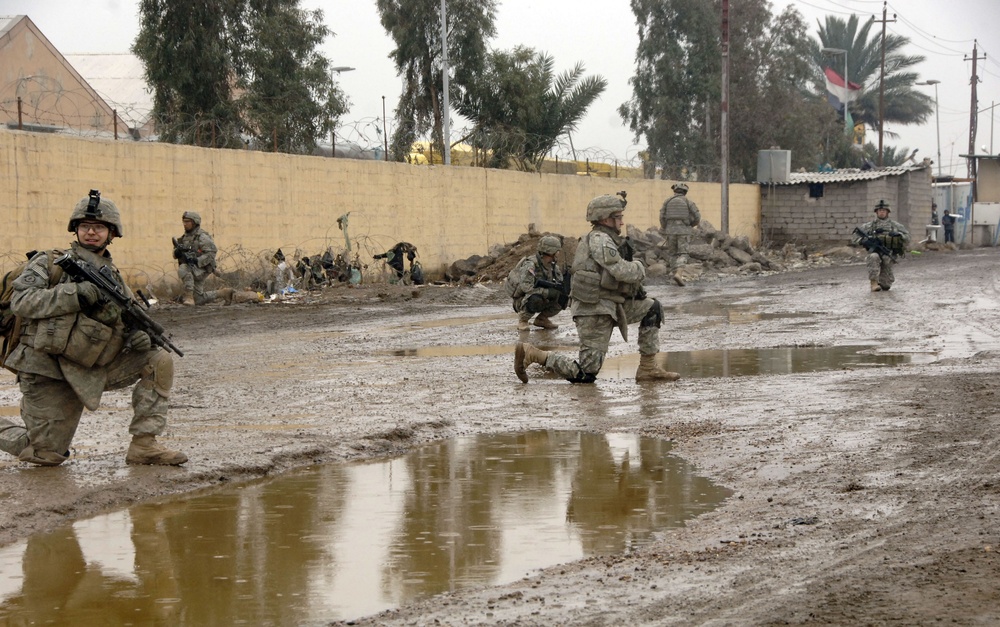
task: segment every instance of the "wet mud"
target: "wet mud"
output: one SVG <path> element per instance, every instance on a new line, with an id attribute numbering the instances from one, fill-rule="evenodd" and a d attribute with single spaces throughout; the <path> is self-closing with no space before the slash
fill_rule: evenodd
<path id="1" fill-rule="evenodd" d="M 498 286 L 341 288 L 284 304 L 190 307 L 164 306 L 155 313 L 186 354 L 177 361 L 170 425 L 164 439 L 191 457 L 183 468 L 126 467 L 129 393 L 108 393 L 99 411 L 86 413 L 67 465 L 34 469 L 7 457 L 0 459 L 0 544 L 7 547 L 70 522 L 196 490 L 212 491 L 318 464 L 383 459 L 425 444 L 471 435 L 550 429 L 604 434 L 630 433 L 671 442 L 672 452 L 733 495 L 718 507 L 626 553 L 585 557 L 531 572 L 509 583 L 457 589 L 351 622 L 370 625 L 735 624 L 988 624 L 1000 622 L 1000 525 L 1000 424 L 996 420 L 1000 289 L 994 272 L 1000 258 L 994 249 L 910 256 L 896 268 L 897 284 L 887 293 L 870 293 L 863 266 L 855 264 L 744 278 L 649 287 L 668 312 L 660 337 L 663 352 L 685 354 L 815 350 L 851 352 L 840 368 L 761 369 L 736 376 L 688 376 L 674 384 L 635 384 L 626 365 L 610 369 L 592 386 L 573 386 L 532 367 L 527 385 L 515 379 L 509 347 L 517 340 L 516 319 Z M 528 339 L 572 352 L 576 334 L 566 314 L 556 317 L 560 329 L 527 333 Z M 13 376 L 0 373 L 0 412 L 10 416 L 20 397 Z M 608 361 L 625 364 L 636 349 L 615 336 Z"/>

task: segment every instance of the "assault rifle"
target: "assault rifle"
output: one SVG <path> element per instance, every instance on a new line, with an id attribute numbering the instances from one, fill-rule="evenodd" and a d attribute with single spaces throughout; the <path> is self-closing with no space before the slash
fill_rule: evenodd
<path id="1" fill-rule="evenodd" d="M 87 261 L 75 259 L 68 254 L 64 254 L 53 261 L 75 282 L 88 282 L 96 286 L 101 292 L 100 303 L 113 303 L 121 309 L 122 320 L 129 329 L 143 331 L 149 336 L 152 343 L 175 353 L 179 356 L 184 355 L 170 340 L 162 326 L 151 318 L 127 293 L 114 276 L 110 267 L 104 266 L 99 269 Z"/>
<path id="2" fill-rule="evenodd" d="M 197 255 L 191 251 L 185 249 L 181 246 L 176 238 L 172 238 L 172 242 L 174 247 L 173 255 L 175 259 L 185 264 L 193 266 L 197 265 Z"/>
<path id="3" fill-rule="evenodd" d="M 535 282 L 535 286 L 550 289 L 558 290 L 560 293 L 558 300 L 560 307 L 565 310 L 568 305 L 571 286 L 571 274 L 567 271 L 563 271 L 563 281 L 560 283 L 549 281 L 538 277 Z"/>
<path id="4" fill-rule="evenodd" d="M 869 252 L 874 252 L 880 255 L 889 257 L 892 262 L 897 262 L 897 257 L 896 253 L 888 248 L 882 241 L 875 237 L 867 234 L 858 227 L 855 227 L 853 233 L 859 237 L 860 244 Z"/>

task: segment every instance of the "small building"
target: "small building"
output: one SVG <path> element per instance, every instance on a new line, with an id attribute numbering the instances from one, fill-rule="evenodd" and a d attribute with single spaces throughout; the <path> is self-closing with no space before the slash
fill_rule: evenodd
<path id="1" fill-rule="evenodd" d="M 141 75 L 141 64 L 134 55 L 78 55 L 72 58 L 83 67 L 77 67 L 53 45 L 26 15 L 0 16 L 0 123 L 8 127 L 41 132 L 55 132 L 102 137 L 145 136 L 151 129 L 149 116 L 152 101 Z M 94 72 L 95 81 L 91 81 L 85 72 Z"/>
<path id="2" fill-rule="evenodd" d="M 781 167 L 789 161 L 782 155 L 775 159 L 765 153 L 785 153 L 789 151 L 762 151 L 758 171 L 761 194 L 761 241 L 773 245 L 792 243 L 847 241 L 856 226 L 872 219 L 874 206 L 883 199 L 891 206 L 891 218 L 906 225 L 915 241 L 922 240 L 926 225 L 931 221 L 932 175 L 929 163 L 906 166 L 860 169 L 841 169 L 824 172 L 789 172 Z M 779 167 L 769 167 L 775 162 Z"/>

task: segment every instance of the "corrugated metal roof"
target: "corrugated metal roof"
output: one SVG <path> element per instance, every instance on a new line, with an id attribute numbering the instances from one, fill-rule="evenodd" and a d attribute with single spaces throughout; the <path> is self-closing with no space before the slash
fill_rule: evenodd
<path id="1" fill-rule="evenodd" d="M 898 166 L 878 168 L 863 170 L 857 168 L 839 169 L 828 172 L 791 172 L 787 182 L 761 182 L 761 184 L 774 185 L 793 185 L 819 183 L 832 183 L 876 180 L 891 176 L 898 176 L 913 171 L 925 169 L 927 165 L 918 165 L 914 166 Z"/>
<path id="2" fill-rule="evenodd" d="M 65 58 L 88 83 L 112 108 L 116 109 L 119 117 L 129 122 L 129 126 L 136 128 L 142 127 L 148 120 L 153 108 L 153 95 L 147 85 L 144 75 L 144 67 L 136 55 L 123 53 L 113 54 L 64 54 Z"/>

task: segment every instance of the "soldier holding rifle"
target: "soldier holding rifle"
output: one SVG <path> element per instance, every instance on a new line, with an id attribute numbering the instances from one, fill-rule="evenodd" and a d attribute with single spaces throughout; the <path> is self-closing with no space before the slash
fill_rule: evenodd
<path id="1" fill-rule="evenodd" d="M 35 254 L 12 285 L 11 311 L 22 320 L 20 340 L 3 365 L 16 372 L 23 397 L 20 406 L 23 426 L 0 418 L 0 449 L 26 462 L 43 466 L 56 466 L 69 459 L 69 449 L 84 409 L 97 410 L 103 391 L 135 385 L 132 395 L 133 417 L 128 431 L 133 435 L 125 458 L 128 464 L 180 465 L 188 461 L 185 454 L 165 447 L 155 439 L 164 431 L 173 379 L 173 360 L 167 349 L 180 353 L 132 297 L 107 249 L 115 238 L 124 236 L 121 216 L 117 206 L 95 190 L 77 203 L 71 215 L 67 229 L 77 237 L 67 252 L 47 251 Z"/>

